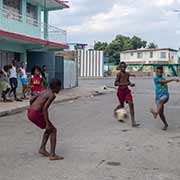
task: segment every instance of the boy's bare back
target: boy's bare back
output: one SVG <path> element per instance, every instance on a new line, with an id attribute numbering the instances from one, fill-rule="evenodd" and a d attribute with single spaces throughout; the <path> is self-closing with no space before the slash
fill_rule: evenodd
<path id="1" fill-rule="evenodd" d="M 52 91 L 48 89 L 43 91 L 39 94 L 39 95 L 31 100 L 30 103 L 31 104 L 30 107 L 31 108 L 38 111 L 42 111 L 44 106 L 45 105 L 47 101 L 51 100 L 52 102 L 55 98 L 54 92 L 53 94 Z"/>

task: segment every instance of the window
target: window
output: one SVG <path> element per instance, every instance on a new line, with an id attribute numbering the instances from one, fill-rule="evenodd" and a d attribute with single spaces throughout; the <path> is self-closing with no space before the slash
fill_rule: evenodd
<path id="1" fill-rule="evenodd" d="M 3 15 L 8 18 L 20 21 L 22 17 L 21 16 L 21 0 L 3 0 Z"/>
<path id="2" fill-rule="evenodd" d="M 137 54 L 137 58 L 139 59 L 143 58 L 143 54 L 139 52 Z"/>
<path id="3" fill-rule="evenodd" d="M 153 52 L 150 52 L 150 58 L 153 58 Z"/>
<path id="4" fill-rule="evenodd" d="M 22 0 L 3 0 L 3 5 L 14 9 L 15 9 L 16 11 L 17 9 L 20 14 L 21 1 Z"/>
<path id="5" fill-rule="evenodd" d="M 135 53 L 131 53 L 131 56 L 135 55 L 133 54 Z"/>
<path id="6" fill-rule="evenodd" d="M 166 53 L 167 54 L 166 52 L 161 52 L 160 55 L 161 59 L 166 59 L 167 57 Z"/>
<path id="7" fill-rule="evenodd" d="M 37 25 L 37 10 L 36 6 L 32 5 L 28 3 L 27 4 L 27 22 L 32 25 Z"/>

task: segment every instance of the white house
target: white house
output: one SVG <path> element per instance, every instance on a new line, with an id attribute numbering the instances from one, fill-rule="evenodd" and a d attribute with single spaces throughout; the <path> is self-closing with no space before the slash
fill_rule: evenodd
<path id="1" fill-rule="evenodd" d="M 178 64 L 178 51 L 173 49 L 168 48 L 164 48 L 160 49 L 156 48 L 158 49 L 147 49 L 131 50 L 125 51 L 120 54 L 120 57 L 121 61 L 125 61 L 128 64 Z"/>

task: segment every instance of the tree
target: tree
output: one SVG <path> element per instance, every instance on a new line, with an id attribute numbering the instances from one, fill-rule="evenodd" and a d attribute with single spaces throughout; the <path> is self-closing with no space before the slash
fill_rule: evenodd
<path id="1" fill-rule="evenodd" d="M 94 49 L 97 50 L 101 50 L 106 51 L 107 47 L 108 47 L 108 43 L 104 42 L 98 42 L 94 45 Z"/>
<path id="2" fill-rule="evenodd" d="M 157 45 L 152 42 L 148 44 L 148 48 L 150 49 L 154 49 L 158 48 L 158 45 Z"/>
<path id="3" fill-rule="evenodd" d="M 130 37 L 126 36 L 119 34 L 121 35 L 117 35 L 114 40 L 110 43 L 109 44 L 105 42 L 97 42 L 94 47 L 95 50 L 102 50 L 107 54 L 109 55 L 111 60 L 113 61 L 115 59 L 119 59 L 120 53 L 120 52 L 128 50 L 134 50 L 142 48 L 145 48 L 147 45 L 147 41 L 145 41 L 139 37 L 137 36 Z M 154 43 L 150 43 L 151 44 L 150 48 L 151 46 L 152 48 L 152 44 L 155 45 Z"/>
<path id="4" fill-rule="evenodd" d="M 137 50 L 135 49 L 139 49 L 143 47 L 144 49 L 146 47 L 147 41 L 144 41 L 140 38 L 136 36 L 133 36 L 131 40 L 131 45 L 132 43 L 133 49 Z"/>

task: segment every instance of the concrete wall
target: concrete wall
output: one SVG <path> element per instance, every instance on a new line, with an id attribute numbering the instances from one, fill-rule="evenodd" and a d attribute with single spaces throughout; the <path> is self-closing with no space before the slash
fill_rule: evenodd
<path id="1" fill-rule="evenodd" d="M 68 60 L 64 60 L 64 88 L 69 88 L 76 87 L 77 81 L 76 66 L 76 65 L 75 61 Z"/>
<path id="2" fill-rule="evenodd" d="M 104 64 L 103 51 L 99 51 L 85 50 L 78 50 L 78 58 L 79 72 L 79 76 L 82 77 L 103 77 L 104 69 Z"/>

